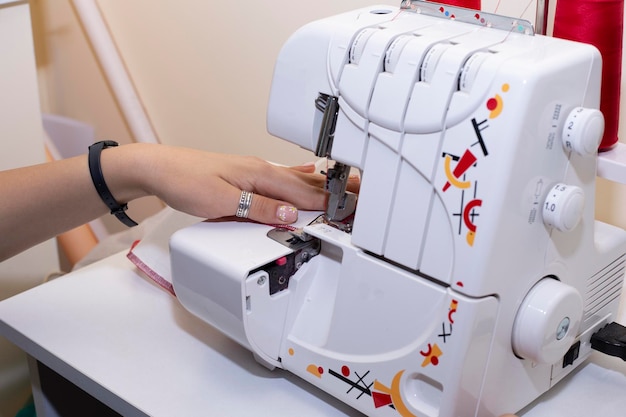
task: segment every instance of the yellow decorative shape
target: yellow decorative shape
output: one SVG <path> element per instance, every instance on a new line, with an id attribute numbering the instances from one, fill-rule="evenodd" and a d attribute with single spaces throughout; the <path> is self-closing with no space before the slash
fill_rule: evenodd
<path id="1" fill-rule="evenodd" d="M 469 246 L 473 246 L 475 238 L 475 233 L 471 231 L 469 231 L 466 236 L 466 240 Z"/>
<path id="2" fill-rule="evenodd" d="M 313 375 L 319 378 L 321 378 L 321 373 L 319 372 L 319 368 L 315 365 L 313 364 L 311 364 L 307 366 L 306 370 Z"/>
<path id="3" fill-rule="evenodd" d="M 446 155 L 444 162 L 444 166 L 445 172 L 448 182 L 449 182 L 456 187 L 461 189 L 465 189 L 470 188 L 471 182 L 467 181 L 461 181 L 456 178 L 452 172 L 451 163 L 452 159 L 450 155 Z"/>
<path id="4" fill-rule="evenodd" d="M 434 344 L 431 349 L 431 350 L 422 363 L 421 367 L 425 367 L 430 364 L 432 363 L 431 359 L 433 356 L 438 357 L 442 355 L 443 353 L 436 343 Z"/>
<path id="5" fill-rule="evenodd" d="M 377 380 L 374 381 L 374 385 L 373 387 L 375 391 L 377 391 L 382 392 L 387 394 L 391 394 L 391 389 L 389 388 L 385 385 L 381 383 Z"/>
<path id="6" fill-rule="evenodd" d="M 395 408 L 398 413 L 403 417 L 417 417 L 411 413 L 402 400 L 402 396 L 400 390 L 400 385 L 401 377 L 404 371 L 400 371 L 394 376 L 391 386 L 391 392 L 390 394 Z"/>
<path id="7" fill-rule="evenodd" d="M 497 103 L 496 107 L 491 112 L 489 118 L 493 119 L 499 116 L 501 113 L 503 109 L 503 104 L 502 97 L 496 93 L 495 98 L 495 99 Z"/>

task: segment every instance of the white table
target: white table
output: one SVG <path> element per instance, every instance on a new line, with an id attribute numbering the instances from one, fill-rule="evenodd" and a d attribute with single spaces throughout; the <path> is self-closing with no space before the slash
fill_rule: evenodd
<path id="1" fill-rule="evenodd" d="M 136 272 L 134 267 L 122 253 L 103 261 L 30 290 L 0 303 L 0 332 L 34 358 L 124 416 L 249 416 L 253 415 L 294 416 L 292 409 L 304 416 L 353 416 L 360 415 L 338 401 L 286 372 L 271 372 L 257 364 L 249 352 L 191 315 L 170 295 Z M 35 404 L 47 409 L 47 413 L 38 417 L 55 415 L 48 404 Z M 73 397 L 66 397 L 65 402 L 71 402 Z M 45 403 L 46 398 L 38 398 Z"/>
<path id="2" fill-rule="evenodd" d="M 220 416 L 325 417 L 362 415 L 286 371 L 268 371 L 255 362 L 251 353 L 188 313 L 172 296 L 145 278 L 121 253 L 90 266 L 25 292 L 0 303 L 0 332 L 33 358 L 32 364 L 41 363 L 53 371 L 41 372 L 41 385 L 36 365 L 32 367 L 39 417 L 68 416 L 53 409 L 55 393 L 48 392 L 47 386 L 57 386 L 57 373 L 124 416 Z M 626 404 L 626 365 L 620 360 L 594 354 L 590 362 L 524 411 L 524 417 L 623 415 Z M 64 394 L 64 403 L 71 402 L 77 396 Z M 76 415 L 89 415 L 83 407 Z"/>

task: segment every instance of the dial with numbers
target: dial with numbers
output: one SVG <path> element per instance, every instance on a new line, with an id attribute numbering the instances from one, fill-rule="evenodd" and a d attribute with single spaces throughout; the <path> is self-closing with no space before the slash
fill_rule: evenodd
<path id="1" fill-rule="evenodd" d="M 584 205 L 584 193 L 580 187 L 559 183 L 552 187 L 545 200 L 543 207 L 543 218 L 544 222 L 547 226 L 555 228 L 563 232 L 568 232 L 573 230 L 578 224 L 582 216 Z"/>

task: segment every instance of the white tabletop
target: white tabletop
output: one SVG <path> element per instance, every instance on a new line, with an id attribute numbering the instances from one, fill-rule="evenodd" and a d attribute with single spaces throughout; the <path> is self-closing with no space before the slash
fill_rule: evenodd
<path id="1" fill-rule="evenodd" d="M 136 272 L 123 253 L 103 261 L 30 290 L 0 303 L 0 332 L 28 353 L 124 416 L 238 416 L 265 415 L 294 417 L 293 410 L 298 410 L 298 415 L 315 416 L 357 416 L 361 415 L 328 395 L 284 371 L 270 371 L 257 364 L 251 353 L 188 313 L 175 298 Z"/>
<path id="2" fill-rule="evenodd" d="M 124 254 L 120 253 L 95 264 L 13 297 L 0 303 L 0 332 L 28 353 L 125 416 L 157 416 L 227 415 L 231 417 L 246 416 L 358 416 L 362 415 L 286 371 L 268 371 L 254 361 L 252 354 L 190 314 L 173 297 L 139 273 Z M 527 417 L 622 415 L 626 407 L 626 366 L 623 361 L 594 353 L 592 360 L 520 414 Z"/>

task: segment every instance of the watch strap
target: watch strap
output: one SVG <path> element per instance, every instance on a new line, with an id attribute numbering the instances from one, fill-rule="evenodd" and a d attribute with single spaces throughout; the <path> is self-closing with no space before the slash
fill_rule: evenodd
<path id="1" fill-rule="evenodd" d="M 115 199 L 107 186 L 102 172 L 101 161 L 101 151 L 107 148 L 119 146 L 117 142 L 108 140 L 100 141 L 89 146 L 88 161 L 90 174 L 94 185 L 100 197 L 110 210 L 111 214 L 116 216 L 122 223 L 129 227 L 137 226 L 137 223 L 128 216 L 125 212 L 128 208 L 126 203 L 121 204 Z"/>

